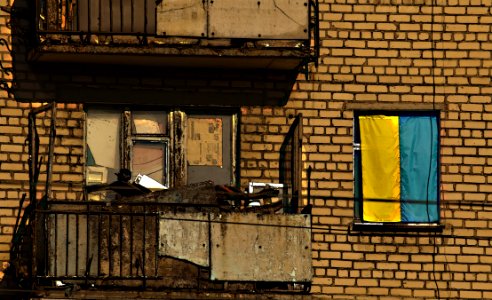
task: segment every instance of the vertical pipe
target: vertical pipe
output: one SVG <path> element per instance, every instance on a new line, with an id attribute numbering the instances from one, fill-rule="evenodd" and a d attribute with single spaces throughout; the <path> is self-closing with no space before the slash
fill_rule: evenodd
<path id="1" fill-rule="evenodd" d="M 54 155 L 54 148 L 56 133 L 56 103 L 52 101 L 51 114 L 50 134 L 49 137 L 49 153 L 47 165 L 47 176 L 45 188 L 46 198 L 46 200 L 50 199 L 51 188 L 52 172 L 52 167 Z"/>
<path id="2" fill-rule="evenodd" d="M 144 37 L 146 40 L 147 36 L 147 27 L 148 23 L 147 12 L 148 9 L 147 0 L 144 0 Z"/>
<path id="3" fill-rule="evenodd" d="M 122 267 L 123 263 L 123 253 L 122 249 L 123 239 L 123 216 L 121 213 L 119 216 L 119 259 L 120 264 L 119 267 L 119 271 L 120 275 L 118 276 L 122 277 L 123 269 Z"/>
<path id="4" fill-rule="evenodd" d="M 124 29 L 124 15 L 123 0 L 120 0 L 120 30 L 121 32 L 125 32 Z"/>
<path id="5" fill-rule="evenodd" d="M 134 4 L 135 6 L 134 0 L 131 0 L 131 9 L 130 7 L 131 17 L 130 32 L 134 32 L 134 22 L 135 18 L 134 13 Z"/>
<path id="6" fill-rule="evenodd" d="M 99 214 L 97 215 L 98 221 L 98 231 L 97 238 L 98 242 L 97 245 L 99 252 L 98 250 L 97 274 L 98 278 L 101 274 L 101 256 L 102 249 L 100 248 L 101 246 L 101 237 L 102 233 L 101 226 L 102 221 L 101 220 L 101 214 Z"/>
<path id="7" fill-rule="evenodd" d="M 90 34 L 92 30 L 90 29 L 92 28 L 91 25 L 91 1 L 93 0 L 87 0 L 87 29 Z"/>
<path id="8" fill-rule="evenodd" d="M 154 257 L 154 261 L 155 265 L 154 272 L 154 276 L 158 276 L 158 263 L 159 243 L 159 215 L 157 214 L 152 218 L 154 218 L 155 230 L 154 228 L 155 236 L 155 242 L 154 240 L 155 245 L 154 250 L 155 248 Z"/>
<path id="9" fill-rule="evenodd" d="M 86 259 L 85 263 L 86 267 L 85 278 L 85 283 L 87 286 L 88 282 L 88 278 L 90 274 L 90 272 L 92 260 L 90 257 L 90 220 L 89 207 L 89 203 L 87 203 L 86 208 L 87 212 L 86 219 Z"/>
<path id="10" fill-rule="evenodd" d="M 146 212 L 147 212 L 145 207 L 144 206 L 143 221 L 143 244 L 142 263 L 142 267 L 143 283 L 143 287 L 146 288 Z"/>
<path id="11" fill-rule="evenodd" d="M 113 0 L 109 0 L 109 14 L 110 12 L 109 19 L 109 29 L 110 33 L 113 33 Z"/>
<path id="12" fill-rule="evenodd" d="M 312 168 L 310 165 L 307 170 L 308 189 L 307 192 L 307 205 L 310 205 L 311 203 L 311 176 Z"/>
<path id="13" fill-rule="evenodd" d="M 134 275 L 133 274 L 133 254 L 134 250 L 133 245 L 134 234 L 133 229 L 134 228 L 133 223 L 133 209 L 131 206 L 130 211 L 130 227 L 129 227 L 131 231 L 129 234 L 130 240 L 130 276 Z"/>
<path id="14" fill-rule="evenodd" d="M 111 278 L 113 265 L 112 250 L 111 231 L 112 227 L 112 215 L 110 214 L 108 214 L 108 236 L 107 240 L 108 246 L 108 255 L 109 265 L 109 269 L 108 273 Z"/>
<path id="15" fill-rule="evenodd" d="M 54 251 L 53 258 L 58 257 L 58 215 L 54 214 L 53 213 L 54 221 Z M 58 276 L 58 269 L 57 267 L 58 265 L 56 261 L 53 261 L 54 267 L 54 274 L 51 275 L 56 276 Z"/>
<path id="16" fill-rule="evenodd" d="M 79 271 L 79 227 L 80 229 L 79 220 L 79 216 L 80 215 L 76 214 L 76 234 L 75 243 L 76 241 L 75 250 L 76 250 L 75 257 L 75 274 L 78 278 L 79 275 L 78 273 Z"/>
<path id="17" fill-rule="evenodd" d="M 65 247 L 65 276 L 68 276 L 69 252 L 69 239 L 70 235 L 69 230 L 69 215 L 67 212 L 66 217 L 66 228 Z"/>
<path id="18" fill-rule="evenodd" d="M 81 0 L 73 0 L 76 4 L 73 6 L 76 8 L 77 12 L 76 13 L 74 9 L 74 17 L 76 17 L 76 25 L 77 23 L 76 31 L 80 31 L 80 12 L 79 7 L 80 3 L 78 2 Z"/>

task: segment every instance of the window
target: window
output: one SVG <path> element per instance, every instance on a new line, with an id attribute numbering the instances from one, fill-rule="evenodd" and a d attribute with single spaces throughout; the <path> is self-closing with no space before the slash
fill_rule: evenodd
<path id="1" fill-rule="evenodd" d="M 126 111 L 122 112 L 115 110 L 89 110 L 87 114 L 87 184 L 100 183 L 104 184 L 116 181 L 116 174 L 121 169 L 125 168 L 131 170 L 133 179 L 139 174 L 146 175 L 169 188 L 169 144 L 168 113 L 160 111 Z"/>
<path id="2" fill-rule="evenodd" d="M 165 187 L 169 187 L 208 181 L 212 181 L 216 184 L 235 184 L 237 173 L 235 162 L 236 158 L 236 136 L 238 128 L 237 117 L 233 112 L 218 114 L 199 114 L 191 112 L 187 114 L 181 111 L 135 110 L 102 109 L 98 107 L 91 108 L 87 109 L 86 138 L 87 143 L 86 152 L 86 185 L 94 185 L 90 190 L 97 190 L 100 186 L 116 182 L 118 178 L 116 174 L 122 169 L 127 169 L 131 171 L 131 180 L 135 180 L 138 174 L 145 175 L 155 180 Z"/>
<path id="3" fill-rule="evenodd" d="M 439 223 L 439 139 L 438 112 L 389 113 L 375 112 L 356 112 L 354 123 L 354 171 L 355 213 L 356 223 L 369 223 L 381 225 L 402 224 L 414 225 L 435 224 Z"/>

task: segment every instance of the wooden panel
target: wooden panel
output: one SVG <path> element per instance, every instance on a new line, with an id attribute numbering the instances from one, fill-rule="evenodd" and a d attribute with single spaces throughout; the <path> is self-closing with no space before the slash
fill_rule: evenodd
<path id="1" fill-rule="evenodd" d="M 253 38 L 286 39 L 308 39 L 308 11 L 307 0 L 214 0 L 209 6 L 209 16 L 208 33 L 210 37 L 223 38 Z"/>
<path id="2" fill-rule="evenodd" d="M 182 36 L 187 36 L 198 37 L 206 35 L 206 26 L 207 18 L 206 11 L 207 3 L 201 0 L 167 0 L 160 3 L 157 8 L 157 35 Z"/>

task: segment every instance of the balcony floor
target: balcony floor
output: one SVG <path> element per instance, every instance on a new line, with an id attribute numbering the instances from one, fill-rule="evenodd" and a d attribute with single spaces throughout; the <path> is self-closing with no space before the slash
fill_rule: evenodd
<path id="1" fill-rule="evenodd" d="M 110 41 L 92 37 L 88 43 L 80 43 L 80 38 L 63 36 L 53 34 L 44 38 L 44 42 L 29 53 L 29 60 L 39 62 L 54 62 L 110 64 L 121 64 L 125 65 L 210 68 L 251 69 L 294 70 L 309 58 L 309 53 L 302 45 L 302 41 L 286 41 L 272 40 L 252 41 L 228 39 L 215 40 L 201 39 L 172 38 L 166 39 L 152 39 L 146 43 L 142 43 L 135 37 L 108 38 Z"/>

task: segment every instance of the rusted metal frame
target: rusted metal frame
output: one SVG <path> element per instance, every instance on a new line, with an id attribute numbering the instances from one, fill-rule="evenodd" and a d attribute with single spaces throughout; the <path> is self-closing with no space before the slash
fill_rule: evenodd
<path id="1" fill-rule="evenodd" d="M 141 264 L 142 272 L 142 285 L 145 290 L 147 284 L 146 277 L 146 217 L 144 213 L 143 218 L 143 230 L 142 228 L 143 234 L 142 253 L 142 260 Z M 146 211 L 145 209 L 144 212 Z"/>
<path id="2" fill-rule="evenodd" d="M 55 215 L 63 215 L 67 214 L 76 215 L 98 215 L 117 216 L 121 216 L 119 215 L 126 216 L 158 216 L 159 212 L 158 211 L 154 212 L 117 212 L 97 211 L 93 211 L 89 212 L 78 210 L 66 210 L 62 211 L 44 210 L 39 210 L 36 212 L 43 213 L 47 213 Z"/>
<path id="3" fill-rule="evenodd" d="M 167 187 L 171 187 L 171 175 L 170 160 L 171 140 L 168 132 L 161 134 L 139 134 L 133 133 L 133 122 L 132 111 L 128 110 L 125 110 L 122 115 L 122 128 L 120 134 L 120 151 L 120 166 L 132 170 L 133 145 L 135 141 L 155 141 L 163 143 L 165 145 L 163 170 L 165 174 L 163 185 Z M 169 122 L 169 113 L 168 115 L 168 124 Z"/>
<path id="4" fill-rule="evenodd" d="M 107 241 L 108 255 L 109 267 L 108 274 L 110 278 L 112 275 L 113 263 L 112 254 L 113 256 L 112 249 L 112 239 L 111 241 L 112 235 L 112 215 L 108 215 L 108 232 Z"/>
<path id="5" fill-rule="evenodd" d="M 173 138 L 171 141 L 171 147 L 173 155 L 173 160 L 171 164 L 171 172 L 173 176 L 171 176 L 171 186 L 176 187 L 186 185 L 187 179 L 186 169 L 185 151 L 186 147 L 185 143 L 186 121 L 186 115 L 181 111 L 176 110 L 171 112 L 170 134 Z"/>
<path id="6" fill-rule="evenodd" d="M 87 18 L 88 30 L 89 35 L 90 35 L 92 31 L 91 29 L 91 25 L 90 25 L 92 20 L 91 15 L 93 15 L 89 12 L 91 12 L 91 1 L 88 0 L 87 3 L 87 8 L 88 14 Z M 78 29 L 80 30 L 80 26 Z"/>
<path id="7" fill-rule="evenodd" d="M 85 242 L 86 248 L 86 262 L 85 267 L 86 265 L 85 274 L 85 284 L 88 285 L 88 278 L 90 274 L 91 267 L 92 261 L 92 256 L 90 256 L 90 216 L 88 212 L 89 212 L 89 206 L 87 203 L 86 210 L 87 211 L 86 218 L 86 244 Z"/>
<path id="8" fill-rule="evenodd" d="M 134 245 L 134 241 L 133 234 L 130 234 L 130 276 L 134 275 L 133 274 L 133 259 Z M 131 214 L 130 217 L 130 228 L 133 228 L 133 214 Z M 130 207 L 130 213 L 134 212 L 133 211 L 133 207 Z"/>
<path id="9" fill-rule="evenodd" d="M 119 276 L 122 276 L 123 270 L 123 260 L 122 256 L 123 250 L 122 246 L 123 244 L 123 215 L 119 215 Z"/>
<path id="10" fill-rule="evenodd" d="M 43 21 L 41 16 L 47 16 L 46 11 L 46 6 L 42 6 L 42 1 L 44 0 L 36 0 L 35 9 L 36 10 L 35 15 L 35 26 L 37 30 L 40 30 L 45 29 L 42 24 L 46 24 L 45 21 L 44 19 Z"/>
<path id="11" fill-rule="evenodd" d="M 75 3 L 74 10 L 74 20 L 76 20 L 76 29 L 79 30 L 80 28 L 80 17 L 78 11 L 79 11 L 79 7 L 80 3 L 78 2 L 81 0 L 74 0 L 76 4 Z M 72 28 L 73 30 L 73 27 Z"/>
<path id="12" fill-rule="evenodd" d="M 58 252 L 57 254 L 58 246 L 58 217 L 57 215 L 53 215 L 54 219 L 54 257 L 58 257 Z M 54 274 L 57 275 L 58 275 L 58 267 L 56 263 L 54 265 Z M 43 213 L 48 213 L 46 212 L 40 212 Z"/>
<path id="13" fill-rule="evenodd" d="M 98 246 L 99 248 L 101 244 L 102 226 L 102 215 L 100 214 L 97 215 L 98 219 L 98 231 L 97 238 L 98 242 Z M 102 252 L 98 251 L 97 268 L 97 273 L 98 275 L 101 274 L 101 253 Z"/>
<path id="14" fill-rule="evenodd" d="M 110 32 L 113 32 L 113 0 L 109 0 L 109 28 Z"/>
<path id="15" fill-rule="evenodd" d="M 302 198 L 302 149 L 303 127 L 303 116 L 300 112 L 297 117 L 299 121 L 294 137 L 294 141 L 293 146 L 295 152 L 293 158 L 295 160 L 294 165 L 294 180 L 293 185 L 295 186 L 297 195 L 296 194 L 297 199 L 297 203 L 296 207 L 298 212 L 300 212 L 299 207 L 303 205 Z"/>
<path id="16" fill-rule="evenodd" d="M 75 273 L 78 274 L 79 268 L 79 247 L 78 242 L 80 237 L 79 234 L 79 228 L 80 230 L 79 221 L 79 215 L 75 215 L 75 223 L 76 227 L 75 238 L 76 243 L 74 244 L 76 245 L 75 250 L 75 260 L 76 258 L 75 265 Z"/>
<path id="17" fill-rule="evenodd" d="M 237 149 L 240 149 L 240 145 L 238 143 L 239 139 L 238 135 L 240 134 L 238 129 L 239 123 L 239 119 L 237 114 L 233 114 L 231 118 L 231 124 L 232 128 L 231 129 L 231 156 L 232 160 L 231 165 L 231 176 L 232 180 L 231 185 L 239 187 L 240 183 L 239 181 L 238 170 L 237 171 L 239 158 L 238 156 Z"/>
<path id="18" fill-rule="evenodd" d="M 156 246 L 156 250 L 154 252 L 154 264 L 155 262 L 154 269 L 154 276 L 157 276 L 158 274 L 159 260 L 159 253 L 158 249 L 159 245 L 159 234 L 155 234 L 155 240 L 154 242 Z M 154 232 L 159 233 L 159 217 L 155 216 L 154 218 L 153 216 L 154 222 Z"/>
<path id="19" fill-rule="evenodd" d="M 98 14 L 98 20 L 99 20 L 97 28 L 98 28 L 98 33 L 102 31 L 101 29 L 102 25 L 101 26 L 102 22 L 101 21 L 103 17 L 102 14 L 102 3 L 101 5 L 102 0 L 98 0 L 99 5 Z M 89 24 L 89 28 L 91 26 L 90 22 Z M 90 12 L 89 13 L 90 15 Z"/>
<path id="20" fill-rule="evenodd" d="M 26 231 L 27 221 L 29 218 L 29 224 L 33 225 L 32 236 L 33 243 L 32 252 L 32 260 L 28 270 L 32 277 L 38 272 L 46 272 L 47 252 L 47 248 L 45 243 L 47 240 L 47 227 L 45 215 L 40 215 L 38 221 L 36 217 L 36 210 L 39 205 L 46 207 L 48 194 L 42 199 L 40 203 L 36 200 L 38 180 L 42 160 L 39 159 L 39 135 L 36 126 L 36 115 L 43 112 L 46 112 L 56 106 L 54 102 L 34 109 L 28 114 L 28 141 L 29 145 L 28 149 L 29 159 L 29 206 L 25 209 L 21 224 L 22 228 Z M 54 135 L 50 134 L 50 140 L 54 145 Z M 47 177 L 47 186 L 49 185 L 49 181 Z M 53 121 L 54 116 L 52 114 Z"/>
<path id="21" fill-rule="evenodd" d="M 136 11 L 132 8 L 135 6 L 134 0 L 131 0 L 131 22 L 130 31 L 133 32 L 135 31 L 135 20 L 134 11 Z"/>
<path id="22" fill-rule="evenodd" d="M 159 280 L 164 278 L 166 276 L 145 276 L 145 277 L 140 275 L 134 276 L 111 276 L 101 275 L 91 276 L 93 275 L 87 276 L 79 276 L 81 275 L 73 276 L 54 276 L 48 275 L 44 276 L 40 275 L 37 275 L 36 278 L 38 279 L 61 280 L 89 280 L 98 280 L 102 279 L 107 280 L 126 280 L 130 281 L 135 280 Z"/>
<path id="23" fill-rule="evenodd" d="M 52 171 L 52 167 L 54 155 L 54 148 L 56 133 L 56 104 L 54 101 L 51 105 L 51 119 L 50 128 L 48 156 L 47 169 L 47 175 L 45 187 L 46 199 L 48 200 L 50 196 L 51 190 Z"/>
<path id="24" fill-rule="evenodd" d="M 28 153 L 29 157 L 29 195 L 30 203 L 31 207 L 35 205 L 36 200 L 37 184 L 37 174 L 38 162 L 39 140 L 35 125 L 35 113 L 31 112 L 28 117 L 29 121 L 29 132 L 28 136 L 29 144 L 29 149 Z"/>
<path id="25" fill-rule="evenodd" d="M 46 25 L 48 30 L 56 30 L 60 31 L 61 28 L 59 20 L 59 0 L 46 0 L 46 21 L 47 25 Z"/>
<path id="26" fill-rule="evenodd" d="M 132 130 L 131 113 L 129 110 L 125 110 L 122 114 L 121 122 L 122 126 L 120 133 L 120 166 L 129 170 L 131 170 L 132 146 Z"/>
<path id="27" fill-rule="evenodd" d="M 123 0 L 120 0 L 120 16 L 121 14 L 120 21 L 120 25 L 121 31 L 124 31 L 124 15 Z"/>
<path id="28" fill-rule="evenodd" d="M 320 55 L 320 41 L 319 18 L 319 0 L 309 0 L 309 5 L 308 12 L 310 21 L 309 22 L 310 25 L 308 37 L 309 37 L 309 49 L 310 47 L 311 39 L 314 38 L 314 56 L 311 56 L 310 60 L 315 63 L 315 66 L 318 67 L 318 59 Z"/>
<path id="29" fill-rule="evenodd" d="M 70 238 L 69 231 L 69 214 L 66 214 L 65 219 L 66 217 L 66 224 L 65 229 L 66 233 L 65 252 L 65 275 L 68 275 L 68 268 L 69 246 L 69 236 Z"/>
<path id="30" fill-rule="evenodd" d="M 117 203 L 118 206 L 123 205 L 136 207 L 134 206 L 152 206 L 152 205 L 164 208 L 175 207 L 186 207 L 207 208 L 220 207 L 220 205 L 216 204 L 191 203 L 178 203 L 172 202 L 168 203 L 158 202 L 153 202 L 147 201 L 141 202 L 119 201 Z M 89 205 L 95 207 L 105 207 L 109 205 L 105 202 L 101 203 L 96 201 L 88 203 L 85 202 L 81 203 L 76 203 L 72 201 L 67 201 L 53 200 L 49 202 L 52 204 L 59 205 L 64 204 L 73 205 L 74 207 L 78 205 Z M 153 213 L 152 211 L 148 213 Z M 158 210 L 161 208 L 157 209 Z"/>
<path id="31" fill-rule="evenodd" d="M 147 15 L 148 6 L 147 4 L 147 0 L 144 0 L 144 36 L 146 36 L 147 32 L 147 26 L 148 22 Z"/>

